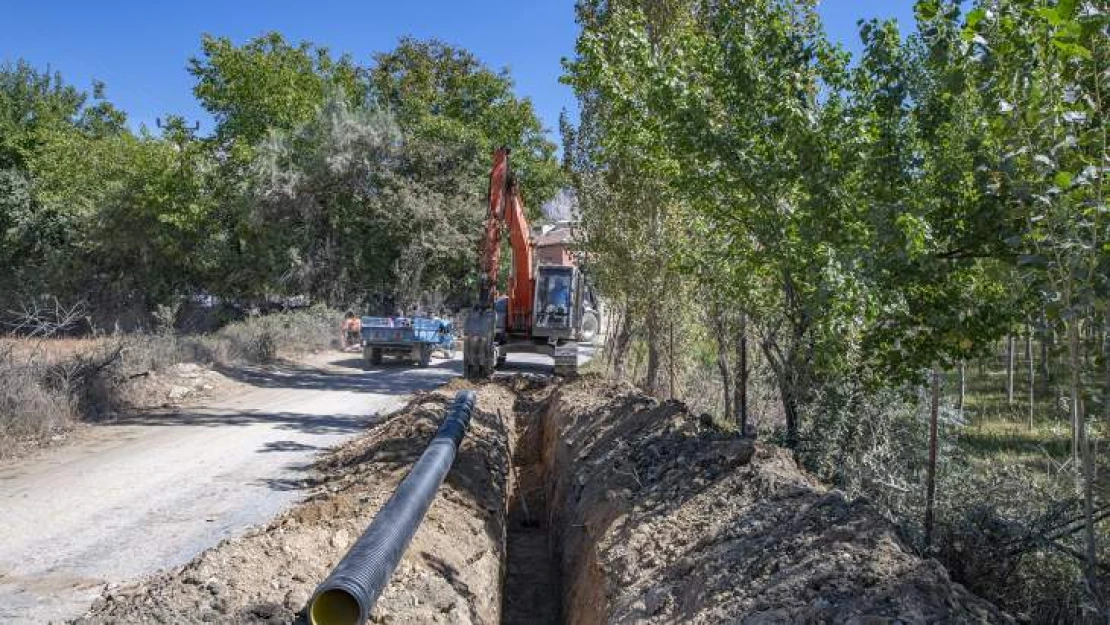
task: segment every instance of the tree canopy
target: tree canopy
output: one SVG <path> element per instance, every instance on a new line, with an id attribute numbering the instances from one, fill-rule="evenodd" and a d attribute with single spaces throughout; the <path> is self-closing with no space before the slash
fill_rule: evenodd
<path id="1" fill-rule="evenodd" d="M 467 50 L 437 42 L 406 38 L 365 66 L 309 42 L 291 43 L 275 32 L 238 44 L 225 37 L 203 36 L 198 54 L 189 61 L 196 97 L 216 121 L 212 135 L 200 135 L 183 119 L 168 113 L 158 133 L 128 127 L 125 115 L 106 100 L 107 88 L 98 82 L 89 93 L 65 82 L 59 72 L 39 70 L 22 61 L 0 67 L 0 258 L 10 270 L 0 277 L 0 310 L 11 311 L 43 298 L 85 302 L 97 325 L 139 319 L 158 307 L 213 294 L 238 303 L 276 296 L 306 295 L 331 304 L 389 307 L 426 300 L 464 302 L 469 295 L 490 155 L 494 146 L 511 145 L 534 209 L 560 189 L 562 176 L 550 142 L 529 100 L 516 94 L 510 72 L 491 70 Z"/>
<path id="2" fill-rule="evenodd" d="M 1061 337 L 1070 380 L 1059 398 L 1070 413 L 1073 468 L 1093 455 L 1091 441 L 1110 404 L 1107 278 L 1110 232 L 1103 186 L 1107 164 L 1106 123 L 1110 13 L 1104 3 L 1045 0 L 918 1 L 916 34 L 903 38 L 894 22 L 861 21 L 862 54 L 855 60 L 827 38 L 811 0 L 589 0 L 577 3 L 579 38 L 563 79 L 577 91 L 582 123 L 566 132 L 569 169 L 580 200 L 579 246 L 596 267 L 599 285 L 620 316 L 609 357 L 621 374 L 628 358 L 647 361 L 633 379 L 659 395 L 682 396 L 681 375 L 660 380 L 660 369 L 692 369 L 703 336 L 715 337 L 724 404 L 745 427 L 745 400 L 729 388 L 746 390 L 749 357 L 763 362 L 782 418 L 781 440 L 830 480 L 858 484 L 874 477 L 868 458 L 892 429 L 897 412 L 874 406 L 919 393 L 928 372 L 949 369 L 991 350 L 1005 336 L 1038 328 L 1046 345 Z M 901 446 L 882 457 L 914 476 L 926 460 Z M 1095 541 L 1088 529 L 1085 579 L 1094 586 Z M 1076 469 L 1093 506 L 1094 463 Z M 923 431 L 901 421 L 906 439 Z"/>

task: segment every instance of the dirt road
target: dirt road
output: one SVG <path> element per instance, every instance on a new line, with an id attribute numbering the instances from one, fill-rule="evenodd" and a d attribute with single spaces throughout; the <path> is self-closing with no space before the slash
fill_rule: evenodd
<path id="1" fill-rule="evenodd" d="M 314 357 L 308 364 L 234 369 L 224 372 L 242 383 L 243 392 L 185 410 L 139 414 L 91 430 L 90 436 L 78 444 L 53 450 L 30 461 L 0 470 L 0 623 L 44 623 L 79 616 L 107 584 L 117 583 L 186 562 L 204 550 L 250 526 L 265 522 L 300 497 L 298 485 L 316 452 L 360 432 L 379 414 L 399 406 L 411 392 L 434 388 L 460 372 L 459 361 L 436 361 L 427 370 L 387 365 L 364 371 L 357 356 L 332 353 Z"/>

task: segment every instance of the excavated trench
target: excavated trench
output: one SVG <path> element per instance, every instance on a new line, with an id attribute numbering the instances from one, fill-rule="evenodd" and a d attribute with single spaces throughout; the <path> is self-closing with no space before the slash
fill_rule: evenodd
<path id="1" fill-rule="evenodd" d="M 1012 619 L 951 581 L 938 562 L 918 558 L 900 540 L 894 526 L 866 501 L 849 501 L 841 492 L 828 490 L 797 465 L 787 451 L 716 429 L 711 421 L 691 414 L 682 402 L 660 402 L 627 385 L 589 376 L 557 387 L 518 379 L 509 383 L 515 394 L 504 580 L 501 623 L 699 623 L 1008 622 Z"/>
<path id="2" fill-rule="evenodd" d="M 548 510 L 542 445 L 544 424 L 543 409 L 547 404 L 533 400 L 526 394 L 520 394 L 514 404 L 515 436 L 512 452 L 506 525 L 505 562 L 505 577 L 503 586 L 501 623 L 505 625 L 556 625 L 561 622 L 560 576 Z"/>
<path id="3" fill-rule="evenodd" d="M 452 469 L 370 618 L 373 623 L 550 624 L 642 623 L 941 622 L 1012 622 L 1007 616 L 953 582 L 936 561 L 920 559 L 902 544 L 894 527 L 866 501 L 852 501 L 816 482 L 783 450 L 720 431 L 676 402 L 658 402 L 629 386 L 587 376 L 571 383 L 553 384 L 547 378 L 518 376 L 475 387 L 461 380 L 419 397 L 364 435 L 322 457 L 307 500 L 264 527 L 220 544 L 182 567 L 126 587 L 109 589 L 80 623 L 165 622 L 305 623 L 305 602 L 396 487 L 431 438 L 453 393 L 466 387 L 479 390 L 476 411 Z"/>

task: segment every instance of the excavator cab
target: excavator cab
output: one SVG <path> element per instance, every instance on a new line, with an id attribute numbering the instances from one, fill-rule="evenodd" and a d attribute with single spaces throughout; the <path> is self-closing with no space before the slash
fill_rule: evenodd
<path id="1" fill-rule="evenodd" d="M 547 339 L 548 341 L 569 340 L 575 337 L 581 298 L 580 285 L 576 269 L 570 266 L 542 266 L 537 269 L 533 314 L 532 331 L 533 337 Z"/>
<path id="2" fill-rule="evenodd" d="M 536 269 L 535 291 L 531 337 L 538 350 L 553 356 L 555 373 L 561 375 L 574 375 L 577 371 L 577 361 L 578 355 L 577 342 L 580 337 L 582 320 L 583 284 L 579 271 L 573 266 L 541 266 Z"/>

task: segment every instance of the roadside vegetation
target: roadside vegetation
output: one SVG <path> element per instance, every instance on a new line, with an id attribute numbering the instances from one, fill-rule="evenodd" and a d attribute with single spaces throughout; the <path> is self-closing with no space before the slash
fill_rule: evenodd
<path id="1" fill-rule="evenodd" d="M 20 60 L 0 65 L 0 331 L 12 337 L 0 344 L 0 439 L 35 438 L 116 409 L 129 379 L 179 363 L 267 362 L 288 349 L 327 346 L 345 309 L 384 315 L 419 305 L 431 310 L 464 305 L 476 285 L 474 255 L 486 209 L 483 200 L 491 150 L 509 145 L 532 211 L 559 189 L 564 176 L 529 99 L 516 96 L 509 71 L 489 69 L 468 51 L 439 41 L 402 38 L 395 47 L 361 63 L 308 42 L 293 43 L 274 32 L 241 43 L 206 35 L 188 65 L 197 99 L 216 121 L 211 129 L 167 112 L 154 127 L 128 125 L 127 114 L 110 103 L 110 86 L 96 83 L 87 91 L 66 82 L 61 73 L 40 69 Z M 308 313 L 272 314 L 308 304 L 319 307 Z"/>
<path id="2" fill-rule="evenodd" d="M 0 268 L 0 323 L 17 321 L 19 311 L 47 308 L 57 299 L 66 307 L 83 306 L 83 332 L 150 329 L 159 306 L 186 312 L 218 301 L 243 308 L 279 305 L 295 296 L 341 309 L 352 307 L 391 313 L 397 307 L 459 305 L 474 285 L 473 252 L 481 230 L 489 155 L 496 146 L 509 146 L 532 211 L 557 192 L 563 178 L 554 150 L 529 100 L 515 95 L 509 72 L 490 69 L 466 50 L 433 40 L 409 39 L 363 63 L 306 42 L 294 44 L 274 32 L 240 44 L 207 35 L 189 64 L 197 99 L 215 120 L 215 128 L 199 130 L 193 121 L 167 113 L 154 128 L 128 126 L 126 114 L 110 103 L 110 85 L 95 84 L 89 92 L 67 83 L 60 73 L 45 71 L 19 60 L 0 66 Z"/>
<path id="3" fill-rule="evenodd" d="M 229 324 L 213 333 L 179 335 L 168 329 L 152 333 L 135 333 L 68 339 L 47 335 L 29 338 L 0 339 L 0 458 L 16 451 L 20 444 L 34 444 L 65 432 L 81 421 L 96 421 L 128 408 L 149 407 L 149 379 L 180 365 L 227 367 L 245 364 L 263 364 L 330 347 L 336 342 L 338 313 L 323 307 L 250 318 Z M 164 401 L 164 395 L 158 395 L 157 402 Z"/>
<path id="4" fill-rule="evenodd" d="M 1049 0 L 918 1 L 915 33 L 905 38 L 894 22 L 861 21 L 862 54 L 856 59 L 826 37 L 812 1 L 586 0 L 576 5 L 581 31 L 564 77 L 580 97 L 581 121 L 564 120 L 564 151 L 580 204 L 578 241 L 611 308 L 608 346 L 600 365 L 661 397 L 679 397 L 742 432 L 752 426 L 789 448 L 822 479 L 882 504 L 920 552 L 938 557 L 971 590 L 1034 622 L 1103 622 L 1110 612 L 1110 539 L 1107 436 L 1110 412 L 1110 222 L 1105 193 L 1110 52 L 1110 10 L 1104 2 Z"/>

